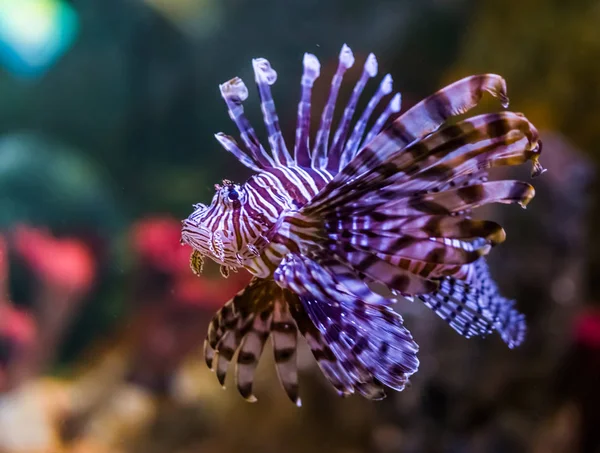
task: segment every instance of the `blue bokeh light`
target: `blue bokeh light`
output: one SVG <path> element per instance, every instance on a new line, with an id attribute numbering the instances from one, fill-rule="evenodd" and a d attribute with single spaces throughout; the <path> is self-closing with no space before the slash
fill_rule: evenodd
<path id="1" fill-rule="evenodd" d="M 70 5 L 60 0 L 0 0 L 0 64 L 14 75 L 22 77 L 34 77 L 44 74 L 74 43 L 78 30 L 78 18 L 76 13 Z"/>

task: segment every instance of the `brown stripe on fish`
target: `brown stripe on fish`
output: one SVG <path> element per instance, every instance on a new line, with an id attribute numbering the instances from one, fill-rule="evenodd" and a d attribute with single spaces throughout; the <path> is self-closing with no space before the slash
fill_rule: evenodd
<path id="1" fill-rule="evenodd" d="M 224 387 L 228 367 L 239 345 L 242 338 L 242 334 L 240 331 L 241 326 L 238 323 L 237 329 L 226 331 L 215 348 L 215 358 L 214 367 L 218 381 Z"/>
<path id="2" fill-rule="evenodd" d="M 297 362 L 297 342 L 298 328 L 294 319 L 289 309 L 289 305 L 299 303 L 298 298 L 287 291 L 285 296 L 282 290 L 281 298 L 275 302 L 271 331 L 275 362 L 278 376 L 280 381 L 288 396 L 294 404 L 300 406 Z"/>
<path id="3" fill-rule="evenodd" d="M 461 198 L 465 203 L 470 204 L 475 204 L 481 202 L 486 196 L 486 192 L 485 187 L 481 184 L 473 185 L 457 189 L 457 196 Z"/>
<path id="4" fill-rule="evenodd" d="M 251 402 L 255 402 L 256 398 L 253 394 L 253 390 L 254 374 L 264 347 L 269 335 L 272 318 L 272 310 L 263 312 L 260 316 L 254 317 L 250 330 L 244 337 L 240 345 L 235 369 L 236 381 L 236 385 L 240 394 L 247 400 Z"/>
<path id="5" fill-rule="evenodd" d="M 424 107 L 427 114 L 430 120 L 436 123 L 440 124 L 446 121 L 449 116 L 452 115 L 451 102 L 449 98 L 443 90 L 436 93 L 436 95 L 430 98 L 425 102 Z"/>

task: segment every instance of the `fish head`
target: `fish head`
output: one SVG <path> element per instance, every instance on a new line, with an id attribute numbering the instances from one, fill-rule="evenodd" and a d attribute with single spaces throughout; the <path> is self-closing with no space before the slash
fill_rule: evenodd
<path id="1" fill-rule="evenodd" d="M 208 257 L 220 265 L 234 270 L 243 266 L 245 261 L 260 255 L 260 246 L 262 234 L 269 228 L 262 217 L 247 206 L 248 198 L 248 191 L 245 184 L 237 184 L 225 179 L 222 184 L 215 185 L 216 192 L 210 205 L 198 204 L 194 205 L 194 211 L 182 223 L 182 230 L 181 243 L 193 247 L 196 258 Z"/>

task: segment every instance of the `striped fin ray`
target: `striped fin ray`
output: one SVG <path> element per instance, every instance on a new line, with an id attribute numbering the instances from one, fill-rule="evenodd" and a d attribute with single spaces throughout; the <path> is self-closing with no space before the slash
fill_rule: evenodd
<path id="1" fill-rule="evenodd" d="M 367 58 L 361 75 L 354 88 L 337 129 L 330 149 L 328 152 L 328 160 L 327 167 L 329 170 L 337 172 L 340 162 L 341 155 L 347 136 L 351 121 L 355 111 L 359 98 L 367 83 L 368 79 L 376 76 L 378 69 L 377 59 L 374 54 L 370 53 Z"/>
<path id="2" fill-rule="evenodd" d="M 501 181 L 494 181 L 457 188 L 435 193 L 428 193 L 421 195 L 414 195 L 404 199 L 388 201 L 376 210 L 377 215 L 391 215 L 414 216 L 421 214 L 430 215 L 447 215 L 493 203 L 502 203 L 507 204 L 516 203 L 525 208 L 535 194 L 533 186 L 522 181 L 503 180 Z"/>
<path id="3" fill-rule="evenodd" d="M 467 240 L 463 240 L 452 238 L 429 238 L 430 241 L 443 244 L 442 252 L 437 256 L 427 257 L 423 259 L 407 258 L 400 255 L 391 255 L 387 253 L 376 252 L 376 256 L 391 264 L 407 271 L 422 278 L 434 281 L 439 284 L 438 278 L 447 277 L 453 277 L 459 279 L 464 279 L 468 277 L 472 271 L 472 264 L 477 261 L 471 261 L 465 264 L 453 263 L 449 259 L 445 259 L 443 254 L 447 249 L 454 250 L 463 250 L 465 254 L 470 258 L 483 256 L 490 252 L 490 241 L 482 238 L 472 238 Z M 392 289 L 393 292 L 407 296 L 410 294 Z"/>
<path id="4" fill-rule="evenodd" d="M 298 327 L 294 319 L 289 307 L 297 302 L 297 298 L 286 292 L 287 299 L 286 303 L 281 303 L 275 304 L 271 329 L 272 340 L 276 367 L 280 382 L 289 397 L 297 406 L 301 405 L 298 388 L 297 350 L 298 332 Z"/>
<path id="5" fill-rule="evenodd" d="M 336 369 L 341 376 L 341 382 L 345 382 L 345 393 L 356 391 L 368 398 L 379 399 L 384 396 L 380 383 L 400 391 L 404 388 L 410 375 L 414 373 L 418 367 L 417 353 L 418 347 L 402 324 L 402 318 L 386 304 L 369 304 L 356 297 L 344 287 L 336 284 L 332 273 L 315 261 L 306 256 L 288 255 L 275 273 L 275 278 L 278 284 L 299 295 L 306 313 L 323 338 L 340 367 Z"/>
<path id="6" fill-rule="evenodd" d="M 307 297 L 301 299 L 311 320 L 322 334 L 353 383 L 354 391 L 366 398 L 374 400 L 382 399 L 385 395 L 382 384 L 399 391 L 403 390 L 411 373 L 418 363 L 416 356 L 417 347 L 407 352 L 401 347 L 388 347 L 390 339 L 373 334 L 371 329 L 377 327 L 381 333 L 382 324 L 386 322 L 383 314 L 378 313 L 380 310 L 390 314 L 394 313 L 391 309 L 378 306 L 368 314 L 359 300 L 353 308 L 349 305 L 341 309 L 335 300 L 324 300 Z M 415 356 L 412 360 L 407 358 L 411 353 Z M 395 356 L 391 361 L 385 355 Z"/>
<path id="7" fill-rule="evenodd" d="M 489 245 L 471 250 L 438 241 L 434 241 L 429 238 L 421 239 L 405 235 L 400 236 L 396 234 L 362 232 L 362 233 L 345 231 L 341 234 L 330 234 L 329 248 L 333 251 L 342 250 L 348 245 L 362 252 L 375 253 L 379 256 L 388 256 L 392 259 L 405 259 L 421 261 L 434 264 L 461 265 L 470 263 L 489 252 Z"/>
<path id="8" fill-rule="evenodd" d="M 250 402 L 255 402 L 256 398 L 253 393 L 253 387 L 255 372 L 266 342 L 269 336 L 272 320 L 272 312 L 265 310 L 257 315 L 251 316 L 249 327 L 243 334 L 239 347 L 235 368 L 235 375 L 236 385 L 241 396 Z M 223 382 L 220 381 L 222 386 L 224 381 L 223 375 Z"/>
<path id="9" fill-rule="evenodd" d="M 316 142 L 312 152 L 312 166 L 315 168 L 324 168 L 327 166 L 330 130 L 337 98 L 345 72 L 354 65 L 354 56 L 350 48 L 344 44 L 339 55 L 339 61 L 337 69 L 331 83 L 330 93 L 322 114 L 320 125 L 316 137 Z"/>
<path id="10" fill-rule="evenodd" d="M 312 88 L 315 81 L 320 75 L 320 63 L 316 56 L 306 53 L 303 60 L 303 73 L 301 81 L 301 98 L 298 107 L 295 147 L 294 150 L 294 158 L 297 165 L 303 167 L 310 167 L 311 163 L 310 140 L 311 106 L 311 98 Z"/>
<path id="11" fill-rule="evenodd" d="M 219 142 L 223 148 L 232 154 L 244 165 L 254 171 L 260 171 L 260 166 L 259 162 L 255 159 L 253 155 L 249 155 L 239 147 L 237 143 L 234 138 L 223 133 L 218 133 L 214 136 Z"/>
<path id="12" fill-rule="evenodd" d="M 300 333 L 305 338 L 310 349 L 321 370 L 328 381 L 336 390 L 340 396 L 348 396 L 354 392 L 354 387 L 349 377 L 337 360 L 335 355 L 320 332 L 311 321 L 304 309 L 298 306 L 292 306 L 291 310 L 298 327 Z"/>
<path id="13" fill-rule="evenodd" d="M 262 58 L 252 60 L 256 83 L 258 88 L 264 119 L 268 134 L 268 139 L 271 146 L 272 154 L 276 165 L 283 165 L 288 166 L 292 165 L 294 161 L 288 150 L 282 135 L 277 114 L 271 92 L 270 85 L 274 84 L 277 78 L 277 73 L 266 59 Z"/>
<path id="14" fill-rule="evenodd" d="M 485 238 L 487 242 L 497 245 L 505 240 L 505 233 L 501 226 L 494 221 L 478 220 L 455 216 L 436 215 L 402 216 L 391 214 L 380 221 L 377 225 L 379 233 L 388 237 L 406 235 L 416 239 L 440 238 L 469 239 L 480 237 Z M 375 220 L 368 214 L 363 215 L 356 215 L 350 218 L 342 218 L 337 221 L 338 230 L 361 234 L 370 234 L 374 231 L 370 228 Z M 329 222 L 325 228 L 331 228 Z"/>
<path id="15" fill-rule="evenodd" d="M 456 331 L 461 335 L 467 338 L 475 336 L 485 336 L 492 332 L 494 323 L 494 319 L 482 308 L 479 299 L 480 296 L 475 289 L 465 285 L 463 281 L 449 277 L 442 279 L 439 290 L 431 294 L 421 295 L 418 296 L 423 302 Z"/>
<path id="16" fill-rule="evenodd" d="M 365 109 L 360 117 L 357 121 L 350 137 L 346 143 L 341 156 L 339 166 L 339 170 L 343 169 L 355 156 L 363 139 L 365 129 L 370 118 L 373 112 L 383 97 L 390 94 L 393 88 L 393 80 L 391 75 L 387 74 L 382 80 L 375 94 L 369 101 Z M 400 109 L 398 106 L 398 112 Z"/>
<path id="17" fill-rule="evenodd" d="M 377 75 L 378 65 L 374 55 L 370 54 L 365 63 L 362 74 L 356 84 L 343 113 L 342 117 L 330 145 L 330 136 L 336 103 L 345 73 L 354 63 L 354 56 L 348 45 L 343 45 L 339 55 L 339 64 L 331 82 L 330 92 L 321 116 L 320 124 L 315 137 L 315 142 L 311 149 L 310 125 L 311 121 L 311 98 L 313 85 L 320 74 L 320 63 L 316 56 L 308 53 L 304 55 L 300 100 L 298 106 L 297 123 L 294 150 L 290 153 L 283 138 L 270 87 L 276 82 L 277 74 L 267 59 L 261 58 L 253 59 L 252 63 L 271 152 L 265 150 L 245 115 L 242 104 L 248 97 L 247 87 L 241 79 L 236 77 L 221 85 L 220 91 L 227 105 L 230 117 L 239 129 L 245 149 L 238 145 L 234 139 L 222 133 L 217 134 L 216 138 L 225 149 L 236 157 L 242 164 L 255 171 L 261 171 L 273 168 L 297 166 L 330 171 L 336 173 L 354 158 L 361 143 L 368 122 L 373 112 L 383 97 L 391 93 L 392 87 L 392 76 L 386 75 L 352 130 L 352 134 L 348 137 L 359 98 L 369 79 Z M 400 111 L 400 95 L 396 94 L 389 102 L 388 106 L 375 122 L 367 136 L 368 141 L 378 133 L 391 115 Z"/>
<path id="18" fill-rule="evenodd" d="M 516 203 L 525 208 L 536 194 L 532 185 L 522 181 L 501 180 L 503 181 L 490 181 L 437 192 L 432 192 L 404 197 L 396 200 L 390 199 L 392 194 L 380 192 L 376 196 L 371 198 L 361 206 L 355 205 L 339 211 L 338 215 L 342 216 L 349 212 L 364 215 L 371 213 L 371 217 L 384 219 L 388 216 L 399 217 L 411 217 L 421 215 L 452 215 L 472 210 L 484 205 L 494 203 L 512 204 Z"/>
<path id="19" fill-rule="evenodd" d="M 440 90 L 417 104 L 393 121 L 392 124 L 360 150 L 358 154 L 332 181 L 332 186 L 339 187 L 349 180 L 379 165 L 391 155 L 400 151 L 410 144 L 419 140 L 438 129 L 447 119 L 466 112 L 477 105 L 486 91 L 501 100 L 503 106 L 507 106 L 506 85 L 503 78 L 494 74 L 485 74 L 466 77 Z"/>
<path id="20" fill-rule="evenodd" d="M 400 230 L 378 230 L 378 225 L 386 225 L 380 216 L 377 221 L 367 220 L 368 230 L 355 218 L 342 218 L 310 220 L 297 213 L 285 219 L 289 226 L 288 234 L 298 243 L 303 254 L 309 254 L 320 248 L 327 252 L 316 252 L 320 255 L 328 254 L 340 263 L 342 269 L 336 267 L 336 273 L 351 281 L 357 277 L 384 284 L 390 289 L 398 291 L 403 294 L 420 294 L 430 292 L 437 288 L 438 283 L 428 278 L 429 274 L 446 275 L 459 271 L 462 264 L 472 262 L 489 251 L 488 239 L 483 241 L 475 248 L 465 249 L 462 243 L 456 244 L 452 242 L 432 241 L 430 237 L 411 238 Z M 499 227 L 492 222 L 471 231 L 496 240 L 503 239 L 503 233 L 498 232 Z M 427 265 L 427 271 L 415 273 L 410 265 L 414 261 L 420 261 Z M 343 267 L 349 268 L 350 272 L 344 273 Z M 439 218 L 434 221 L 443 226 Z"/>
<path id="21" fill-rule="evenodd" d="M 397 257 L 392 257 L 386 256 L 385 258 L 399 267 L 411 273 L 426 279 L 433 280 L 448 276 L 452 276 L 458 278 L 465 273 L 463 269 L 469 265 L 449 265 L 444 263 L 438 264 L 422 261 Z M 402 292 L 392 289 L 392 293 L 401 295 L 412 298 L 414 295 Z"/>
<path id="22" fill-rule="evenodd" d="M 314 254 L 321 255 L 328 255 L 342 265 L 336 269 L 336 274 L 350 281 L 356 277 L 383 284 L 404 294 L 416 294 L 430 292 L 437 288 L 437 283 L 414 274 L 399 266 L 398 261 L 391 254 L 381 253 L 365 247 L 357 247 L 346 238 L 355 233 L 353 229 L 358 225 L 352 224 L 351 229 L 344 228 L 343 221 L 339 217 L 330 222 L 326 219 L 320 219 L 305 217 L 300 211 L 285 218 L 288 236 L 293 239 L 303 254 L 310 256 Z M 445 244 L 434 244 L 441 248 L 446 248 Z M 348 268 L 349 272 L 344 272 L 344 268 Z M 397 234 L 396 239 L 401 237 Z"/>
<path id="23" fill-rule="evenodd" d="M 445 181 L 433 184 L 433 187 L 421 190 L 425 192 L 431 191 L 434 192 L 439 192 L 458 187 L 465 187 L 470 185 L 489 181 L 489 176 L 488 171 L 484 169 L 475 171 L 471 173 L 467 173 L 463 175 L 451 177 L 449 181 Z"/>
<path id="24" fill-rule="evenodd" d="M 524 339 L 526 329 L 524 316 L 514 308 L 514 302 L 501 296 L 496 285 L 490 277 L 488 268 L 484 258 L 472 264 L 467 282 L 450 277 L 442 278 L 439 289 L 431 294 L 419 295 L 420 299 L 454 329 L 463 336 L 486 335 L 493 331 L 497 331 L 510 348 L 518 347 Z"/>
<path id="25" fill-rule="evenodd" d="M 289 231 L 307 251 L 317 244 L 325 248 L 343 263 L 347 264 L 353 271 L 366 276 L 404 294 L 422 294 L 435 290 L 437 283 L 429 278 L 444 275 L 452 275 L 460 271 L 462 265 L 468 264 L 489 253 L 491 246 L 504 241 L 505 235 L 501 227 L 495 222 L 474 220 L 459 215 L 464 211 L 491 202 L 516 202 L 526 205 L 533 196 L 533 188 L 529 184 L 518 181 L 493 181 L 434 193 L 430 193 L 392 200 L 371 209 L 371 205 L 343 207 L 319 213 L 319 218 L 309 218 L 299 211 L 286 219 L 290 227 Z M 464 240 L 481 240 L 476 247 L 466 248 Z M 419 262 L 424 266 L 414 273 L 413 262 Z"/>
<path id="26" fill-rule="evenodd" d="M 474 171 L 491 167 L 485 165 L 485 159 L 491 160 L 513 157 L 514 161 L 506 162 L 506 165 L 517 165 L 533 159 L 540 154 L 539 132 L 522 114 L 510 112 L 499 112 L 479 115 L 445 127 L 408 147 L 401 153 L 396 154 L 385 162 L 394 165 L 397 171 L 392 180 L 398 181 L 410 179 L 415 180 L 422 175 L 423 179 L 438 181 L 449 181 L 457 172 L 450 172 L 459 164 L 473 159 L 472 164 L 477 164 L 469 170 Z M 378 176 L 382 172 L 373 172 L 372 176 Z M 516 143 L 518 148 L 511 148 Z M 391 172 L 391 167 L 385 171 Z"/>
<path id="27" fill-rule="evenodd" d="M 322 267 L 322 272 L 327 272 L 332 282 L 339 291 L 342 288 L 357 298 L 368 304 L 375 305 L 391 305 L 393 301 L 382 296 L 371 290 L 367 283 L 374 281 L 353 271 L 351 267 L 325 253 L 322 250 L 308 256 Z"/>
<path id="28" fill-rule="evenodd" d="M 454 156 L 429 168 L 418 175 L 415 181 L 421 183 L 420 187 L 426 187 L 420 190 L 429 190 L 438 186 L 442 180 L 449 183 L 476 177 L 475 172 L 485 169 L 490 169 L 495 167 L 521 165 L 529 160 L 533 162 L 532 176 L 535 177 L 544 172 L 538 160 L 541 152 L 542 143 L 538 141 L 533 149 L 526 137 L 517 138 L 513 136 L 514 140 L 506 141 L 504 137 L 494 138 L 479 143 L 464 150 L 466 154 Z M 406 188 L 412 188 L 408 184 Z M 432 180 L 436 182 L 427 182 Z"/>
<path id="29" fill-rule="evenodd" d="M 486 261 L 482 259 L 477 261 L 472 265 L 473 271 L 469 280 L 471 284 L 478 287 L 490 300 L 487 307 L 492 313 L 493 318 L 496 320 L 494 327 L 508 346 L 512 348 L 519 346 L 524 340 L 526 332 L 525 316 L 519 312 L 514 307 L 515 301 L 504 298 L 499 294 L 499 290 L 491 275 Z"/>
<path id="30" fill-rule="evenodd" d="M 481 170 L 501 165 L 518 165 L 528 160 L 537 161 L 541 152 L 537 130 L 524 116 L 509 112 L 481 115 L 444 128 L 432 134 L 426 138 L 390 156 L 384 162 L 338 188 L 335 177 L 305 208 L 314 212 L 341 208 L 342 205 L 349 209 L 365 205 L 365 198 L 373 205 L 391 199 L 450 186 L 452 181 L 458 180 L 469 183 L 469 175 L 473 174 L 475 178 L 481 178 Z"/>
<path id="31" fill-rule="evenodd" d="M 397 93 L 390 101 L 388 105 L 384 111 L 377 119 L 367 134 L 364 140 L 363 144 L 367 144 L 371 142 L 381 131 L 388 120 L 393 114 L 400 112 L 401 108 L 401 94 Z"/>
<path id="32" fill-rule="evenodd" d="M 248 91 L 246 86 L 240 78 L 236 77 L 219 86 L 221 94 L 227 105 L 231 119 L 234 121 L 240 132 L 243 141 L 250 153 L 248 157 L 258 164 L 262 168 L 267 168 L 275 165 L 273 159 L 267 152 L 260 143 L 254 130 L 245 115 L 242 103 L 248 98 Z"/>
<path id="33" fill-rule="evenodd" d="M 398 266 L 399 257 L 395 257 L 392 252 L 388 253 L 382 253 L 372 249 L 369 250 L 362 247 L 358 247 L 348 242 L 337 242 L 333 240 L 327 242 L 327 247 L 329 251 L 335 254 L 336 258 L 351 268 L 356 273 L 367 276 L 373 281 L 379 282 L 385 285 L 389 288 L 399 291 L 404 294 L 419 294 L 431 292 L 437 288 L 437 283 L 406 271 Z M 441 248 L 446 248 L 443 244 Z"/>
<path id="34" fill-rule="evenodd" d="M 240 394 L 249 401 L 257 401 L 252 390 L 255 370 L 268 337 L 272 336 L 277 371 L 280 381 L 288 396 L 295 404 L 300 405 L 298 390 L 298 377 L 296 360 L 297 334 L 297 327 L 289 308 L 289 304 L 299 304 L 298 298 L 290 293 L 283 290 L 272 280 L 268 280 L 255 278 L 244 290 L 239 293 L 218 312 L 210 323 L 208 334 L 204 346 L 205 359 L 209 368 L 216 372 L 219 382 L 224 385 L 229 365 L 237 351 L 236 370 L 236 382 Z"/>
<path id="35" fill-rule="evenodd" d="M 400 266 L 402 257 L 395 257 L 391 254 L 365 250 L 347 243 L 341 244 L 332 243 L 329 244 L 329 250 L 336 255 L 337 258 L 351 267 L 355 272 L 368 277 L 372 280 L 386 285 L 389 289 L 398 291 L 402 294 L 424 294 L 435 290 L 439 284 L 436 281 L 425 278 L 408 271 Z"/>
<path id="36" fill-rule="evenodd" d="M 388 162 L 397 167 L 398 172 L 387 180 L 398 183 L 403 181 L 407 190 L 429 190 L 433 188 L 440 188 L 439 184 L 451 182 L 479 172 L 476 177 L 482 178 L 481 171 L 501 165 L 520 165 L 531 159 L 535 164 L 541 152 L 541 144 L 537 130 L 522 115 L 509 112 L 481 115 L 447 127 L 433 134 L 424 140 L 408 148 L 396 158 Z M 534 164 L 533 176 L 538 176 L 537 168 Z M 390 172 L 391 167 L 385 171 Z"/>

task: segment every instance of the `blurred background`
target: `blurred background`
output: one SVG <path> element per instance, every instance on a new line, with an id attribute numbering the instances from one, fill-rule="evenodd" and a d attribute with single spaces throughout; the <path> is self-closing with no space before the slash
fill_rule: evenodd
<path id="1" fill-rule="evenodd" d="M 497 0 L 293 0 L 0 0 L 0 453 L 57 453 L 326 452 L 335 453 L 442 452 L 600 452 L 600 237 L 600 203 L 596 168 L 600 155 L 600 1 Z M 217 85 L 237 75 L 252 83 L 251 57 L 267 57 L 280 75 L 273 91 L 286 136 L 293 136 L 303 52 L 316 53 L 324 67 L 313 97 L 318 107 L 324 103 L 340 47 L 345 41 L 361 62 L 371 50 L 378 56 L 381 73 L 391 72 L 406 108 L 449 82 L 473 73 L 494 72 L 506 77 L 512 110 L 524 112 L 540 130 L 545 147 L 541 162 L 550 170 L 535 182 L 538 195 L 525 211 L 511 206 L 487 210 L 507 228 L 508 240 L 492 254 L 490 266 L 505 296 L 516 298 L 530 325 L 525 345 L 511 352 L 496 338 L 464 340 L 419 302 L 400 301 L 397 306 L 420 346 L 421 367 L 408 389 L 373 404 L 356 397 L 340 400 L 321 376 L 309 352 L 300 354 L 302 410 L 293 406 L 279 387 L 269 352 L 262 359 L 255 387 L 259 403 L 247 404 L 230 384 L 225 392 L 204 364 L 200 348 L 212 313 L 248 282 L 248 275 L 236 274 L 225 281 L 211 264 L 199 279 L 188 268 L 189 249 L 179 246 L 180 223 L 191 211 L 191 204 L 211 199 L 214 184 L 225 178 L 243 181 L 250 174 L 216 143 L 214 132 L 234 133 Z M 245 108 L 256 125 L 261 120 L 257 97 L 253 90 Z M 528 178 L 528 169 L 507 170 L 513 176 Z M 500 108 L 488 98 L 483 107 Z"/>

